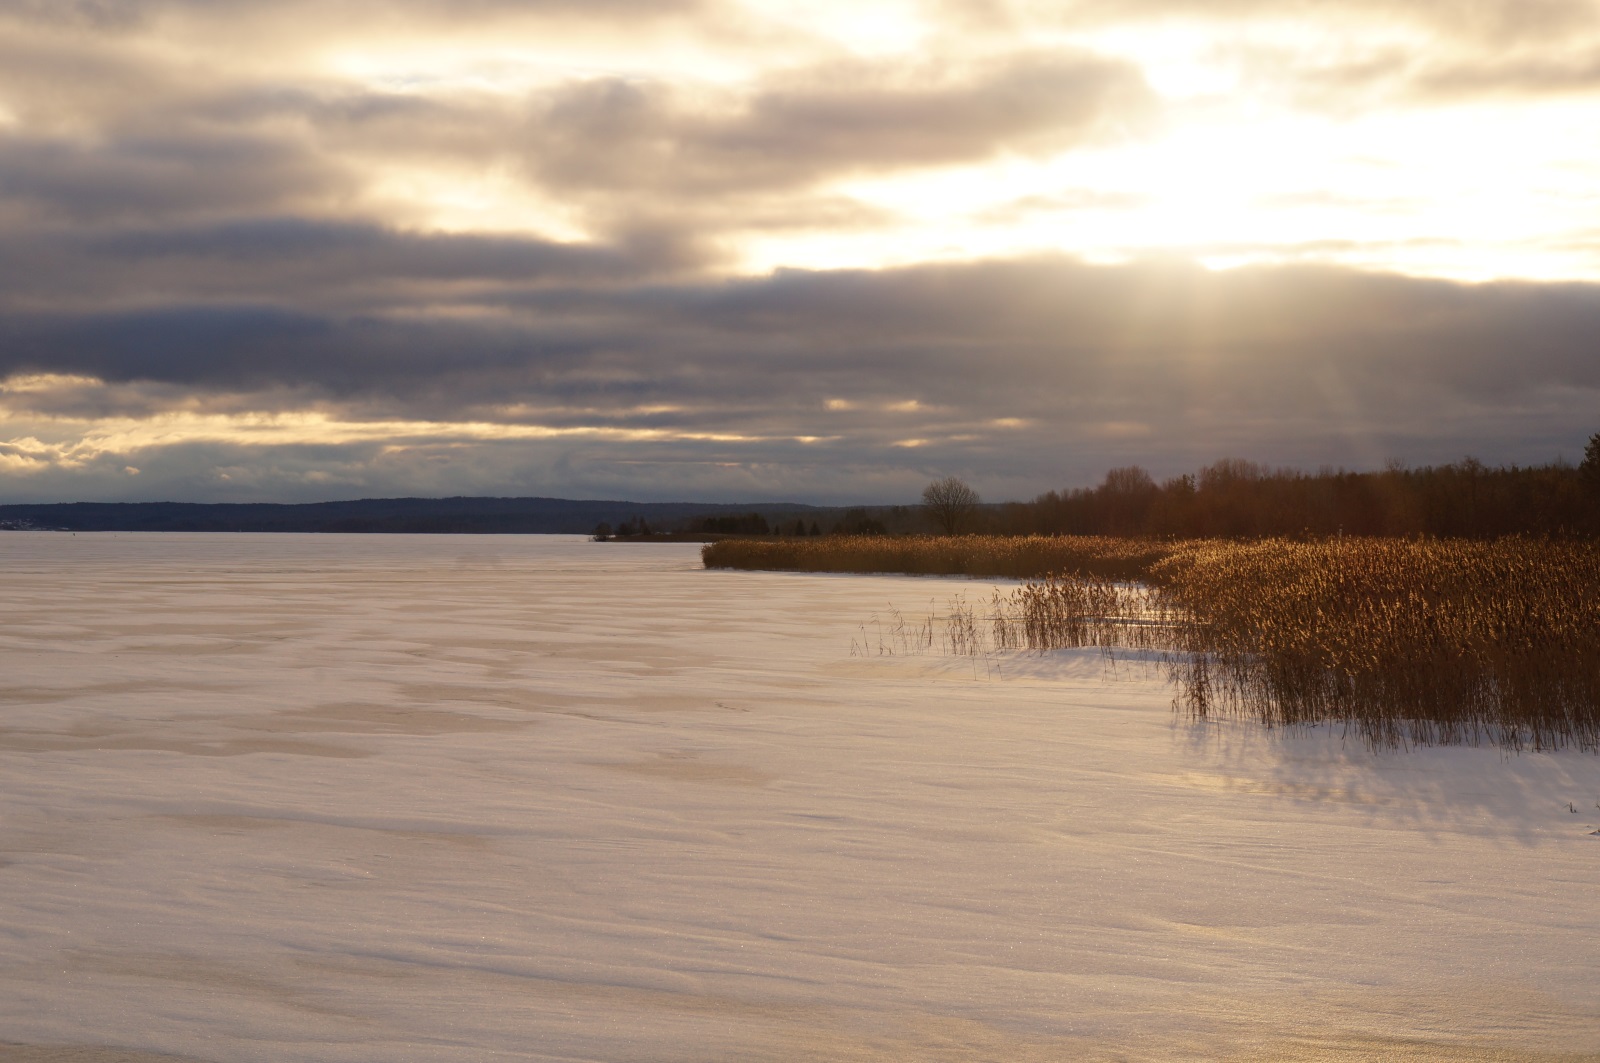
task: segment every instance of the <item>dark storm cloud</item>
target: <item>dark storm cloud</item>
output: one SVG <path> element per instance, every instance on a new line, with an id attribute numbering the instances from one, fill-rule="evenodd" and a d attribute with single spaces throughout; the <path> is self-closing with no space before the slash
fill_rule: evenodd
<path id="1" fill-rule="evenodd" d="M 674 313 L 684 328 L 710 320 L 742 347 L 763 336 L 798 337 L 831 369 L 829 355 L 863 363 L 856 385 L 865 394 L 916 394 L 956 409 L 987 401 L 979 416 L 1046 416 L 1063 401 L 1093 407 L 1107 401 L 1149 408 L 1182 403 L 1198 388 L 1209 392 L 1205 401 L 1249 406 L 1265 399 L 1305 413 L 1319 372 L 1340 373 L 1371 408 L 1426 404 L 1428 396 L 1455 392 L 1486 401 L 1505 391 L 1548 384 L 1600 388 L 1600 365 L 1592 356 L 1591 337 L 1600 334 L 1600 289 L 1589 285 L 1463 285 L 1317 268 L 1261 268 L 1214 274 L 1184 264 L 1095 267 L 1049 260 L 852 273 L 793 274 L 699 294 Z"/>
<path id="2" fill-rule="evenodd" d="M 95 142 L 17 136 L 0 139 L 0 200 L 21 201 L 33 216 L 96 225 L 122 220 L 189 217 L 299 206 L 354 188 L 323 160 L 316 158 L 299 142 L 253 135 L 220 133 L 207 136 L 163 136 L 116 137 Z"/>
<path id="3" fill-rule="evenodd" d="M 840 397 L 868 405 L 915 400 L 957 422 L 1122 411 L 1130 418 L 1223 417 L 1264 409 L 1283 422 L 1337 415 L 1329 388 L 1374 417 L 1406 412 L 1425 425 L 1431 404 L 1446 398 L 1485 404 L 1542 387 L 1600 389 L 1591 337 L 1600 334 L 1600 289 L 1589 285 L 1463 285 L 1316 268 L 1251 269 L 1215 274 L 1177 263 L 1098 268 L 1055 259 L 861 272 L 783 272 L 768 279 L 694 285 L 525 288 L 462 301 L 492 317 L 317 314 L 258 306 L 164 308 L 140 313 L 10 316 L 0 339 L 0 372 L 76 372 L 116 381 L 150 380 L 218 391 L 309 387 L 346 401 L 383 400 L 414 417 L 454 417 L 485 403 L 526 402 L 590 406 L 651 401 L 702 411 L 680 429 L 713 430 L 776 416 L 798 433 L 826 434 L 793 421 Z M 913 435 L 942 421 L 910 418 Z"/>
<path id="4" fill-rule="evenodd" d="M 562 243 L 517 236 L 401 232 L 370 224 L 319 222 L 290 216 L 198 226 L 127 230 L 85 240 L 84 251 L 90 257 L 103 257 L 147 273 L 167 263 L 179 277 L 226 266 L 238 286 L 262 291 L 265 277 L 278 270 L 280 290 L 292 297 L 343 285 L 381 285 L 390 281 L 426 280 L 446 284 L 480 281 L 524 284 L 557 279 L 564 285 L 634 277 L 680 264 L 669 248 Z M 654 259 L 646 251 L 670 252 Z"/>
<path id="5" fill-rule="evenodd" d="M 234 497 L 244 483 L 288 497 L 330 497 L 353 490 L 525 490 L 756 498 L 781 490 L 811 498 L 911 497 L 930 474 L 959 470 L 998 498 L 1094 480 L 1112 465 L 1140 462 L 1168 474 L 1232 454 L 1272 463 L 1379 465 L 1386 459 L 1541 461 L 1580 450 L 1600 405 L 1600 362 L 1592 354 L 1600 329 L 1600 286 L 1533 284 L 1464 285 L 1320 268 L 1257 268 L 1217 274 L 1172 261 L 1104 268 L 1051 258 L 873 271 L 783 272 L 766 279 L 667 285 L 647 283 L 512 289 L 461 306 L 487 315 L 372 316 L 247 307 L 170 307 L 140 313 L 8 316 L 0 337 L 0 374 L 76 374 L 108 384 L 57 383 L 1 397 L 17 418 L 103 409 L 141 418 L 165 411 L 316 412 L 345 423 L 379 420 L 437 423 L 429 438 L 302 440 L 292 445 L 237 440 L 99 447 L 80 460 L 97 469 L 141 468 L 139 491 L 166 482 L 197 497 Z M 450 425 L 487 422 L 579 434 L 505 439 L 461 435 Z M 227 485 L 189 461 L 218 460 L 229 452 Z"/>
<path id="6" fill-rule="evenodd" d="M 467 399 L 503 401 L 542 393 L 568 399 L 578 388 L 557 379 L 575 375 L 588 379 L 602 362 L 610 330 L 594 330 L 568 320 L 521 328 L 427 319 L 338 317 L 264 306 L 178 306 L 146 311 L 91 315 L 11 315 L 0 333 L 0 372 L 46 372 L 87 374 L 111 382 L 158 382 L 223 393 L 292 387 L 324 396 L 360 400 L 405 396 L 412 411 L 421 416 L 450 415 Z"/>
<path id="7" fill-rule="evenodd" d="M 290 216 L 165 227 L 129 226 L 97 232 L 68 228 L 32 228 L 0 244 L 0 318 L 48 308 L 60 312 L 112 307 L 160 308 L 177 301 L 190 305 L 272 305 L 343 315 L 390 310 L 416 315 L 430 307 L 446 310 L 471 297 L 525 291 L 542 286 L 610 286 L 695 268 L 700 260 L 694 243 L 673 231 L 659 234 L 637 233 L 634 239 L 607 245 L 569 244 L 518 236 L 400 232 L 372 224 L 324 222 Z"/>

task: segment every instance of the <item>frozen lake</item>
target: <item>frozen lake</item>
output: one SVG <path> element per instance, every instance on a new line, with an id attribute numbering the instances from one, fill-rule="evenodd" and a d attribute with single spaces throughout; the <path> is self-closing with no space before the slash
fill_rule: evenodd
<path id="1" fill-rule="evenodd" d="M 1010 657 L 986 667 L 940 655 L 853 658 L 861 624 L 892 605 L 917 618 L 958 590 L 987 599 L 989 585 L 903 578 L 705 572 L 694 545 L 599 545 L 561 537 L 3 534 L 0 547 L 0 1060 L 144 1063 L 173 1056 L 207 1061 L 766 1060 L 1561 1060 L 1600 1058 L 1600 835 L 1600 757 L 1455 749 L 1377 756 L 1327 735 L 1286 738 L 1237 723 L 1197 730 L 1175 718 L 1159 675 L 1105 669 L 1095 652 Z"/>

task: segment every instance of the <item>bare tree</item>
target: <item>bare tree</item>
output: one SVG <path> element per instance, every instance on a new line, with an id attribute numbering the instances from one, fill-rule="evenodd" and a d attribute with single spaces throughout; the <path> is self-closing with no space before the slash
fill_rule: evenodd
<path id="1" fill-rule="evenodd" d="M 955 534 L 971 523 L 977 514 L 981 499 L 975 490 L 954 475 L 930 483 L 922 493 L 923 508 L 929 519 L 947 534 Z"/>

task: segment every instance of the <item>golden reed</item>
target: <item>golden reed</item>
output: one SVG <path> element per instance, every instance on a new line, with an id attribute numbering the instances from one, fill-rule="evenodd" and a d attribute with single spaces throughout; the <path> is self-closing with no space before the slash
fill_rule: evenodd
<path id="1" fill-rule="evenodd" d="M 1489 541 L 1347 538 L 1312 541 L 1144 540 L 1101 537 L 965 537 L 866 537 L 787 542 L 724 541 L 705 548 L 706 566 L 810 571 L 951 574 L 1031 579 L 980 620 L 969 606 L 957 605 L 945 623 L 961 635 L 947 640 L 962 652 L 974 652 L 980 629 L 993 633 L 981 643 L 997 650 L 1046 650 L 1073 646 L 1160 649 L 1180 690 L 1176 702 L 1198 718 L 1217 713 L 1250 715 L 1271 726 L 1345 725 L 1374 747 L 1492 742 L 1508 749 L 1600 748 L 1600 543 L 1517 538 Z"/>
<path id="2" fill-rule="evenodd" d="M 1053 572 L 1075 572 L 1132 581 L 1144 578 L 1151 565 L 1170 553 L 1171 545 L 1162 541 L 1093 536 L 831 536 L 807 539 L 749 540 L 728 539 L 706 545 L 702 555 L 706 567 L 795 571 L 956 575 L 1029 579 Z"/>

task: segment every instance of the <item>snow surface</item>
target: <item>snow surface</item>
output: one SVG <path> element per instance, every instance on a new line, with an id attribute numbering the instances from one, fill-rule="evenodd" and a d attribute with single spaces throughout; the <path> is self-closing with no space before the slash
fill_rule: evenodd
<path id="1" fill-rule="evenodd" d="M 989 583 L 702 571 L 696 546 L 593 544 L 563 537 L 5 534 L 0 539 L 0 1043 L 0 1060 L 147 1061 L 154 1052 L 210 1061 L 590 1060 L 1510 1060 L 1600 1058 L 1600 835 L 1600 757 L 1451 749 L 1376 756 L 1333 735 L 1286 736 L 1237 722 L 1197 728 L 1176 717 L 1160 674 L 1083 651 L 978 662 L 944 656 L 851 656 L 892 604 L 914 620 L 958 591 L 986 600 Z"/>

